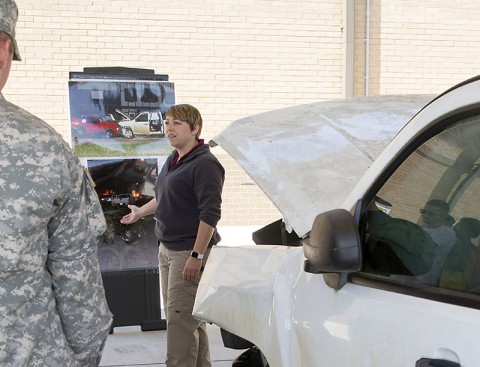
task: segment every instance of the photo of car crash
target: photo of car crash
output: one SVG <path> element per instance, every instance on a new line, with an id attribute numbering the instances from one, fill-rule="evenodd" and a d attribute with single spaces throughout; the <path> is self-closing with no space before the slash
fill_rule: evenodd
<path id="1" fill-rule="evenodd" d="M 168 145 L 164 138 L 164 114 L 175 102 L 174 83 L 166 81 L 123 80 L 73 79 L 69 83 L 70 113 L 70 119 L 72 146 L 76 155 L 81 157 L 112 156 L 162 155 L 169 153 L 165 150 Z M 151 144 L 156 142 L 160 144 Z"/>

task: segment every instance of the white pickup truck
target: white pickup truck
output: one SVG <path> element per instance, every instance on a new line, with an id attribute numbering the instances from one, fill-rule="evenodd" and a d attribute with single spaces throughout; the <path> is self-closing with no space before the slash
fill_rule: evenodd
<path id="1" fill-rule="evenodd" d="M 128 139 L 133 139 L 136 135 L 145 136 L 151 136 L 164 137 L 164 121 L 161 112 L 155 111 L 146 111 L 138 113 L 132 120 L 120 110 L 116 110 L 116 112 L 122 115 L 125 119 L 118 122 L 122 136 Z"/>
<path id="2" fill-rule="evenodd" d="M 439 96 L 400 96 L 368 97 L 306 105 L 253 116 L 233 123 L 212 140 L 231 154 L 265 192 L 282 214 L 282 219 L 253 233 L 254 246 L 216 246 L 212 250 L 199 286 L 193 313 L 197 318 L 214 323 L 233 336 L 227 346 L 235 348 L 235 337 L 241 338 L 237 348 L 247 348 L 249 342 L 262 351 L 265 363 L 272 367 L 350 366 L 429 367 L 480 367 L 480 246 L 480 76 L 457 85 Z"/>

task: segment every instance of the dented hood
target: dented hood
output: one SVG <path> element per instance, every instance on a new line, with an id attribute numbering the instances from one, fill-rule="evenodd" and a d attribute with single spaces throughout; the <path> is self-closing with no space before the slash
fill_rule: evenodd
<path id="1" fill-rule="evenodd" d="M 264 192 L 279 210 L 289 231 L 293 229 L 299 237 L 304 237 L 310 230 L 316 215 L 322 212 L 339 207 L 360 178 L 391 140 L 414 115 L 435 96 L 429 95 L 392 95 L 388 96 L 362 97 L 308 104 L 268 112 L 252 116 L 235 121 L 213 139 L 212 144 L 218 144 L 234 158 Z"/>

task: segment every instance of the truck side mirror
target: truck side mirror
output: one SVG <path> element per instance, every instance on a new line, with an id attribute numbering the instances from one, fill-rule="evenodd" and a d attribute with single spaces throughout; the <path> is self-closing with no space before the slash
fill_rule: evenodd
<path id="1" fill-rule="evenodd" d="M 334 209 L 320 214 L 315 218 L 309 238 L 302 241 L 303 245 L 304 254 L 306 258 L 304 270 L 311 273 L 346 273 L 359 271 L 362 265 L 362 257 L 360 236 L 353 216 L 347 211 L 343 209 Z"/>

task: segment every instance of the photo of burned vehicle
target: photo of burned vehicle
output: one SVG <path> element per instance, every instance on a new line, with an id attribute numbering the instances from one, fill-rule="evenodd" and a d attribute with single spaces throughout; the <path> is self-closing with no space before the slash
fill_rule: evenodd
<path id="1" fill-rule="evenodd" d="M 144 218 L 133 225 L 127 226 L 120 223 L 120 218 L 129 212 L 128 205 L 142 206 L 154 197 L 154 187 L 158 166 L 156 157 L 147 159 L 104 159 L 88 160 L 88 166 L 89 172 L 95 184 L 95 188 L 102 206 L 108 227 L 107 231 L 104 235 L 104 241 L 109 244 L 121 243 L 130 244 L 150 239 L 153 235 L 153 227 L 154 221 L 153 216 Z"/>

